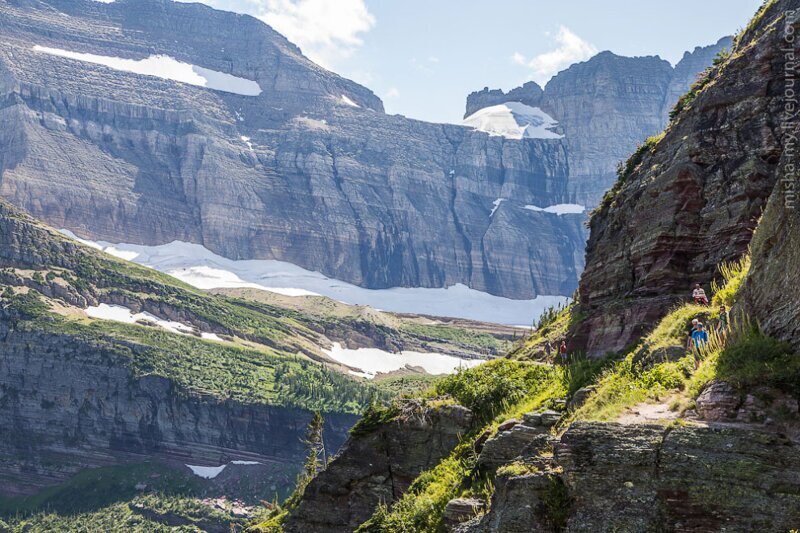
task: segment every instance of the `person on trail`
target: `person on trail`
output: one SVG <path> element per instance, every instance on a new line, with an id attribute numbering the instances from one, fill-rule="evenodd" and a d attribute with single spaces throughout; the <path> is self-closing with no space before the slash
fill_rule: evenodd
<path id="1" fill-rule="evenodd" d="M 552 347 L 553 349 L 551 342 L 548 340 L 546 340 L 544 347 L 545 354 L 548 361 L 550 360 L 552 352 Z"/>
<path id="2" fill-rule="evenodd" d="M 724 304 L 720 304 L 719 311 L 719 318 L 718 331 L 722 336 L 727 332 L 728 328 L 728 324 L 729 318 L 727 309 Z"/>
<path id="3" fill-rule="evenodd" d="M 567 361 L 568 355 L 567 350 L 567 346 L 565 341 L 562 341 L 560 347 L 560 352 L 562 363 L 566 363 Z"/>
<path id="4" fill-rule="evenodd" d="M 708 335 L 702 323 L 698 323 L 696 330 L 691 334 L 694 341 L 695 347 L 698 350 L 704 345 L 708 342 Z"/>
<path id="5" fill-rule="evenodd" d="M 692 294 L 693 299 L 695 303 L 699 305 L 703 305 L 708 306 L 709 302 L 704 290 L 699 283 L 696 284 Z"/>
<path id="6" fill-rule="evenodd" d="M 691 321 L 691 326 L 687 336 L 687 348 L 686 346 L 687 351 L 691 351 L 695 345 L 693 337 L 693 333 L 697 328 L 698 323 L 699 325 L 699 320 L 696 318 Z"/>

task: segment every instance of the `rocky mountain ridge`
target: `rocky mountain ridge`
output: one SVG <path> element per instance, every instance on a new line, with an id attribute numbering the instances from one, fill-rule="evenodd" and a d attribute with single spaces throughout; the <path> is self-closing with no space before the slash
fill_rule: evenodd
<path id="1" fill-rule="evenodd" d="M 616 184 L 592 216 L 592 231 L 579 302 L 552 319 L 590 357 L 575 356 L 554 366 L 546 361 L 496 361 L 465 372 L 430 391 L 426 402 L 457 402 L 493 416 L 479 419 L 446 459 L 417 478 L 406 493 L 389 508 L 381 507 L 356 531 L 455 531 L 461 533 L 535 531 L 791 531 L 800 520 L 797 450 L 800 421 L 797 396 L 800 373 L 795 284 L 790 280 L 800 262 L 800 242 L 793 200 L 795 127 L 785 128 L 786 77 L 795 71 L 792 50 L 786 51 L 784 37 L 798 32 L 798 0 L 766 1 L 730 51 L 680 100 L 666 133 L 652 138 L 627 161 Z M 715 276 L 721 285 L 707 289 L 717 303 L 734 304 L 728 322 L 717 309 L 689 303 L 687 278 L 708 284 Z M 686 329 L 696 317 L 721 332 L 705 343 L 686 348 Z M 542 380 L 524 384 L 525 394 L 510 394 L 522 374 L 542 371 Z M 358 459 L 346 453 L 362 435 L 354 435 L 338 459 L 351 465 Z M 398 419 L 389 416 L 371 430 L 384 431 Z M 347 493 L 347 482 L 340 479 L 328 489 Z M 358 479 L 365 466 L 349 468 L 350 479 Z"/>
<path id="2" fill-rule="evenodd" d="M 720 62 L 681 99 L 677 116 L 661 136 L 651 138 L 628 160 L 611 192 L 591 219 L 586 266 L 580 286 L 580 311 L 586 318 L 576 327 L 574 346 L 594 356 L 624 348 L 647 331 L 677 303 L 688 299 L 696 282 L 710 290 L 711 281 L 720 278 L 719 267 L 744 255 L 770 195 L 775 195 L 782 170 L 780 164 L 787 137 L 782 126 L 783 90 L 779 83 L 787 64 L 782 53 L 782 18 L 769 9 L 772 19 L 741 35 L 730 55 Z"/>
<path id="3" fill-rule="evenodd" d="M 493 294 L 517 298 L 572 294 L 583 265 L 584 228 L 582 215 L 556 215 L 524 209 L 527 204 L 542 207 L 567 202 L 567 156 L 559 139 L 504 139 L 455 125 L 432 124 L 384 114 L 379 100 L 368 90 L 312 64 L 289 42 L 256 19 L 213 10 L 205 6 L 162 0 L 99 2 L 87 0 L 0 1 L 0 119 L 6 126 L 0 134 L 0 195 L 52 226 L 69 229 L 88 239 L 153 245 L 178 240 L 199 244 L 230 259 L 279 259 L 364 287 L 443 287 L 461 283 Z M 209 77 L 206 83 L 230 83 L 226 91 L 124 70 L 134 68 L 118 59 L 180 62 Z M 260 94 L 237 93 L 236 83 L 260 87 Z M 506 200 L 495 210 L 496 199 Z"/>
<path id="4" fill-rule="evenodd" d="M 498 89 L 473 92 L 467 98 L 465 118 L 482 108 L 507 102 L 517 101 L 543 110 L 558 121 L 566 142 L 569 167 L 569 199 L 591 207 L 597 206 L 605 191 L 614 183 L 616 166 L 647 138 L 661 131 L 669 122 L 669 114 L 680 96 L 686 93 L 702 72 L 711 65 L 715 55 L 732 45 L 732 37 L 724 37 L 716 43 L 687 52 L 674 67 L 657 56 L 637 57 L 623 57 L 608 51 L 601 52 L 587 61 L 575 64 L 554 76 L 543 89 L 533 81 L 506 92 Z"/>

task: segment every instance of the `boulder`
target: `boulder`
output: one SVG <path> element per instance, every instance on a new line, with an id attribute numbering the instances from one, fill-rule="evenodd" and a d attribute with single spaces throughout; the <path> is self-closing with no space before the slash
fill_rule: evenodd
<path id="1" fill-rule="evenodd" d="M 574 394 L 568 403 L 568 409 L 576 409 L 585 403 L 588 398 L 595 392 L 596 387 L 592 386 L 589 386 L 578 389 Z"/>
<path id="2" fill-rule="evenodd" d="M 519 424 L 505 431 L 500 431 L 493 437 L 487 440 L 477 460 L 478 466 L 484 469 L 495 469 L 502 465 L 510 462 L 520 455 L 534 443 L 536 449 L 544 448 L 551 438 L 544 426 L 532 427 L 523 424 Z"/>
<path id="3" fill-rule="evenodd" d="M 561 419 L 563 415 L 560 412 L 552 410 L 548 410 L 541 413 L 541 418 L 542 424 L 545 428 L 549 428 L 557 424 Z"/>
<path id="4" fill-rule="evenodd" d="M 736 418 L 738 408 L 741 403 L 740 393 L 731 385 L 724 381 L 713 380 L 706 386 L 696 400 L 696 410 L 699 417 L 704 420 L 711 421 L 717 421 L 728 420 Z"/>
<path id="5" fill-rule="evenodd" d="M 457 498 L 450 501 L 446 504 L 443 516 L 444 518 L 445 528 L 452 529 L 457 525 L 468 521 L 474 518 L 486 508 L 486 501 L 476 498 Z"/>

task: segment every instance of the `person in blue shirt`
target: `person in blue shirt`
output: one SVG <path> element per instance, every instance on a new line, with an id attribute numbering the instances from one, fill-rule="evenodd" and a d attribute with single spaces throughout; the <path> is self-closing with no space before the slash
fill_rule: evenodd
<path id="1" fill-rule="evenodd" d="M 708 342 L 708 335 L 702 323 L 698 323 L 696 328 L 691 334 L 693 341 L 694 339 L 695 348 L 699 350 L 700 348 Z"/>

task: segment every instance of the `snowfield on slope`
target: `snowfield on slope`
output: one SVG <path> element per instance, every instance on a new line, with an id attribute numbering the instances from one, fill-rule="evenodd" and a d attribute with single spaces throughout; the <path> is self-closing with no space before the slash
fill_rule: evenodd
<path id="1" fill-rule="evenodd" d="M 196 329 L 191 326 L 178 322 L 166 320 L 146 312 L 135 313 L 130 309 L 126 307 L 118 305 L 111 305 L 102 303 L 97 306 L 90 306 L 85 311 L 90 318 L 115 321 L 130 324 L 134 324 L 141 321 L 153 324 L 173 333 L 192 335 Z M 224 341 L 214 333 L 200 332 L 200 337 L 207 340 Z"/>
<path id="2" fill-rule="evenodd" d="M 137 60 L 70 51 L 36 45 L 32 49 L 37 52 L 104 66 L 116 70 L 142 75 L 152 76 L 215 90 L 247 96 L 258 96 L 263 91 L 257 82 L 179 61 L 167 55 L 152 55 L 145 59 Z"/>
<path id="3" fill-rule="evenodd" d="M 234 460 L 229 463 L 217 466 L 202 466 L 185 464 L 196 476 L 206 479 L 215 479 L 229 464 L 238 465 L 258 465 L 262 463 L 255 461 Z"/>
<path id="4" fill-rule="evenodd" d="M 503 104 L 487 107 L 479 110 L 463 120 L 462 124 L 495 136 L 501 136 L 512 139 L 521 139 L 525 138 L 538 139 L 560 139 L 564 136 L 551 130 L 557 126 L 558 122 L 538 107 L 533 107 L 517 102 L 508 102 Z"/>
<path id="5" fill-rule="evenodd" d="M 524 209 L 537 212 L 544 212 L 559 215 L 559 216 L 569 214 L 580 214 L 584 213 L 586 209 L 585 206 L 578 204 L 557 204 L 542 208 L 534 205 L 526 205 L 522 208 Z"/>
<path id="6" fill-rule="evenodd" d="M 159 246 L 146 246 L 126 244 L 97 243 L 77 238 L 71 231 L 60 230 L 66 235 L 107 253 L 163 272 L 200 289 L 249 287 L 262 289 L 290 296 L 321 295 L 352 305 L 367 305 L 384 311 L 461 318 L 507 325 L 531 324 L 547 308 L 564 304 L 570 300 L 564 296 L 541 296 L 527 300 L 517 300 L 496 296 L 457 284 L 447 288 L 413 288 L 367 289 L 334 279 L 287 262 L 272 260 L 231 260 L 215 254 L 200 245 L 177 241 Z"/>
<path id="7" fill-rule="evenodd" d="M 410 351 L 403 351 L 399 353 L 392 353 L 373 348 L 346 349 L 339 343 L 334 343 L 330 350 L 323 350 L 331 359 L 348 366 L 360 369 L 362 372 L 350 372 L 352 374 L 373 379 L 377 373 L 386 373 L 405 368 L 406 366 L 421 367 L 430 375 L 451 374 L 462 368 L 470 368 L 486 361 L 483 360 L 471 359 L 462 359 L 457 357 L 435 353 L 426 353 Z"/>

